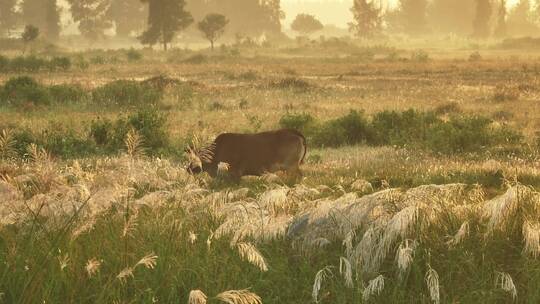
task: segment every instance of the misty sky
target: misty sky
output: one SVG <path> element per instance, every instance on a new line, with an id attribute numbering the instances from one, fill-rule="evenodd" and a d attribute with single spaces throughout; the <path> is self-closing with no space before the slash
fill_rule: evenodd
<path id="1" fill-rule="evenodd" d="M 286 17 L 284 24 L 285 28 L 288 28 L 296 15 L 300 13 L 307 13 L 315 15 L 320 19 L 323 24 L 333 24 L 342 27 L 346 27 L 348 22 L 350 22 L 352 18 L 350 11 L 350 7 L 352 6 L 353 0 L 281 0 L 282 9 L 285 11 Z M 390 6 L 395 6 L 398 0 L 388 0 Z M 508 0 L 508 5 L 511 6 L 520 0 Z M 59 0 L 60 5 L 63 7 L 67 7 L 65 0 Z M 67 31 L 74 30 L 75 26 L 71 25 Z M 65 14 L 63 17 L 63 21 L 67 21 Z"/>
<path id="2" fill-rule="evenodd" d="M 285 25 L 287 28 L 298 13 L 307 13 L 315 15 L 325 24 L 333 24 L 342 27 L 346 27 L 348 22 L 353 18 L 349 10 L 354 0 L 281 0 L 282 9 L 284 10 L 286 15 Z M 390 6 L 395 6 L 398 0 L 388 0 Z M 508 0 L 508 5 L 511 6 L 520 0 Z"/>

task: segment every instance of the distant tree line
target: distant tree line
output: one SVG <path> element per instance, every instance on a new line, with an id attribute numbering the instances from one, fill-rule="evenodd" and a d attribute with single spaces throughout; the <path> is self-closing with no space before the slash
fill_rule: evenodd
<path id="1" fill-rule="evenodd" d="M 397 8 L 389 9 L 385 1 L 377 0 L 353 0 L 352 12 L 354 17 L 349 26 L 350 31 L 359 37 L 367 38 L 377 36 L 385 30 L 392 33 L 405 33 L 411 35 L 423 35 L 437 33 L 450 33 L 461 36 L 468 36 L 481 39 L 492 37 L 502 37 L 516 35 L 535 35 L 539 32 L 540 16 L 540 0 L 521 0 L 508 11 L 506 0 L 399 0 Z"/>
<path id="2" fill-rule="evenodd" d="M 115 33 L 117 37 L 138 37 L 143 44 L 152 45 L 160 44 L 166 49 L 174 36 L 183 30 L 192 31 L 200 31 L 213 47 L 216 39 L 222 35 L 226 26 L 228 32 L 248 36 L 280 34 L 282 30 L 281 21 L 284 17 L 279 0 L 67 0 L 69 11 L 82 36 L 91 40 L 97 40 L 103 38 L 106 32 Z M 540 0 L 519 0 L 513 8 L 507 9 L 507 0 L 398 0 L 397 8 L 389 8 L 388 0 L 353 0 L 351 10 L 354 19 L 349 24 L 350 31 L 358 37 L 368 39 L 380 37 L 388 33 L 404 33 L 410 35 L 421 35 L 441 33 L 448 33 L 480 39 L 520 35 L 536 35 L 540 28 Z M 40 31 L 40 37 L 53 41 L 58 38 L 62 28 L 61 18 L 62 12 L 57 0 L 0 0 L 0 36 L 29 25 L 37 27 Z M 307 14 L 298 14 L 292 25 L 292 29 L 301 34 L 308 35 L 322 29 L 323 25 L 315 16 Z M 196 21 L 196 26 L 188 27 Z"/>

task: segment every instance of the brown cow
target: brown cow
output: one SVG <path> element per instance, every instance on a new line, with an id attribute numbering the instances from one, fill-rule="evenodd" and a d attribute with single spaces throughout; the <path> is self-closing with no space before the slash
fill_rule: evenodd
<path id="1" fill-rule="evenodd" d="M 307 150 L 305 137 L 298 131 L 290 129 L 283 129 L 279 130 L 252 134 L 247 134 L 225 133 L 218 136 L 211 145 L 196 152 L 191 147 L 186 150 L 190 159 L 190 163 L 187 170 L 191 173 L 199 173 L 203 171 L 208 173 L 213 177 L 217 176 L 219 163 L 226 163 L 230 176 L 236 180 L 245 175 L 260 175 L 283 170 L 292 175 L 296 176 L 300 175 L 299 165 L 303 163 Z"/>

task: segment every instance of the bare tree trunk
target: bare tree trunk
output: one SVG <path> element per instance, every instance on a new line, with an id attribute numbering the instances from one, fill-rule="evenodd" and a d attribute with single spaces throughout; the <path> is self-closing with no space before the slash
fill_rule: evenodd
<path id="1" fill-rule="evenodd" d="M 214 51 L 214 41 L 212 40 L 210 40 L 211 44 L 211 51 Z"/>

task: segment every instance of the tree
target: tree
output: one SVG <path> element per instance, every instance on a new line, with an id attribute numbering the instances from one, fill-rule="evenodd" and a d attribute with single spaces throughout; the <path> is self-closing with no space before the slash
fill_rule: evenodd
<path id="1" fill-rule="evenodd" d="M 432 0 L 428 8 L 428 23 L 432 29 L 441 33 L 450 33 L 468 36 L 473 32 L 473 22 L 475 18 L 475 1 L 471 0 Z"/>
<path id="2" fill-rule="evenodd" d="M 2 0 L 0 3 L 0 33 L 3 31 L 9 32 L 15 25 L 17 20 L 17 15 L 15 11 L 15 7 L 17 3 L 17 0 Z"/>
<path id="3" fill-rule="evenodd" d="M 211 45 L 211 49 L 214 50 L 214 43 L 224 32 L 225 28 L 229 21 L 224 15 L 218 14 L 208 14 L 203 20 L 198 23 L 198 28 L 204 35 L 206 39 L 210 41 Z"/>
<path id="4" fill-rule="evenodd" d="M 538 30 L 537 26 L 534 23 L 532 16 L 530 1 L 528 0 L 520 0 L 513 8 L 508 15 L 507 21 L 507 25 L 509 34 L 514 35 L 536 35 Z"/>
<path id="5" fill-rule="evenodd" d="M 26 46 L 37 39 L 40 33 L 39 29 L 35 26 L 31 25 L 26 25 L 23 33 L 21 34 L 21 38 L 25 44 L 25 48 L 23 54 L 26 50 Z"/>
<path id="6" fill-rule="evenodd" d="M 162 44 L 165 51 L 177 32 L 182 30 L 189 26 L 193 21 L 192 15 L 184 9 L 185 5 L 185 0 L 140 0 L 149 4 L 148 9 L 148 28 L 139 38 L 142 44 L 153 45 L 159 42 Z"/>
<path id="7" fill-rule="evenodd" d="M 71 13 L 74 21 L 78 23 L 79 30 L 84 37 L 91 40 L 95 40 L 103 38 L 105 30 L 112 28 L 112 23 L 107 14 L 110 4 L 110 0 L 66 0 L 70 5 Z"/>
<path id="8" fill-rule="evenodd" d="M 492 5 L 490 0 L 476 0 L 476 14 L 475 18 L 473 22 L 473 36 L 479 38 L 486 38 L 490 36 L 490 21 L 492 13 Z"/>
<path id="9" fill-rule="evenodd" d="M 54 40 L 58 39 L 60 31 L 60 11 L 56 0 L 24 0 L 21 4 L 22 14 L 23 19 L 27 24 L 31 24 L 43 30 L 43 37 Z"/>
<path id="10" fill-rule="evenodd" d="M 382 8 L 380 4 L 378 8 L 375 4 L 373 0 L 370 1 L 366 0 L 354 0 L 353 7 L 350 9 L 353 14 L 353 22 L 349 23 L 349 30 L 359 37 L 370 38 L 374 36 L 381 31 L 382 27 Z"/>
<path id="11" fill-rule="evenodd" d="M 143 4 L 140 0 L 116 0 L 112 1 L 108 10 L 108 17 L 115 25 L 116 35 L 120 37 L 129 37 L 132 32 L 142 30 L 145 25 L 145 18 L 148 14 L 147 10 L 147 6 Z"/>
<path id="12" fill-rule="evenodd" d="M 230 22 L 227 26 L 227 32 L 235 34 L 237 33 L 250 36 L 260 36 L 266 34 L 272 35 L 281 33 L 281 21 L 284 17 L 284 13 L 281 9 L 280 0 L 190 0 L 186 0 L 188 10 L 192 13 L 195 19 L 203 19 L 206 14 L 211 13 L 218 13 L 227 16 Z"/>
<path id="13" fill-rule="evenodd" d="M 497 37 L 502 38 L 506 36 L 507 30 L 506 19 L 507 13 L 506 4 L 506 0 L 500 0 L 500 3 L 497 12 L 497 21 L 496 26 L 494 31 L 494 35 Z"/>
<path id="14" fill-rule="evenodd" d="M 310 35 L 308 34 L 324 29 L 323 25 L 315 16 L 307 14 L 298 14 L 294 20 L 291 25 L 291 29 L 305 35 Z"/>
<path id="15" fill-rule="evenodd" d="M 400 0 L 397 12 L 395 12 L 395 17 L 396 27 L 402 31 L 409 34 L 419 34 L 424 33 L 426 29 L 427 20 L 427 14 L 428 0 Z"/>

